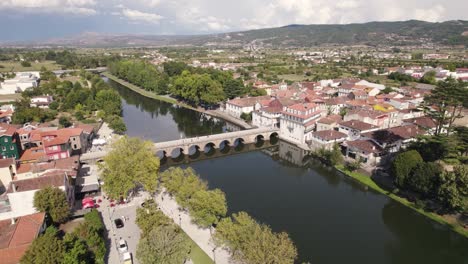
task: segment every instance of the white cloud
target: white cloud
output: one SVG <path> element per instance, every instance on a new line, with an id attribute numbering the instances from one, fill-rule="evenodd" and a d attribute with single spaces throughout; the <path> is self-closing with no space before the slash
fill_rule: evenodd
<path id="1" fill-rule="evenodd" d="M 153 13 L 147 13 L 136 10 L 126 8 L 122 10 L 122 15 L 128 19 L 135 22 L 142 22 L 158 24 L 163 17 L 163 16 Z"/>
<path id="2" fill-rule="evenodd" d="M 40 13 L 70 13 L 80 15 L 93 15 L 98 13 L 93 7 L 97 3 L 93 0 L 0 0 L 0 9 L 13 9 L 19 12 Z"/>
<path id="3" fill-rule="evenodd" d="M 440 5 L 435 6 L 428 9 L 416 9 L 414 15 L 416 19 L 434 22 L 439 21 L 444 17 L 445 9 L 444 7 Z"/>

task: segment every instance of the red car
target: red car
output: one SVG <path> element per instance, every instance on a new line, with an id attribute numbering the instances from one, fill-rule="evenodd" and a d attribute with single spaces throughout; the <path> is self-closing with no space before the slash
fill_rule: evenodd
<path id="1" fill-rule="evenodd" d="M 91 208 L 95 208 L 95 204 L 96 205 L 93 198 L 91 197 L 87 197 L 82 200 L 82 208 L 84 209 Z"/>

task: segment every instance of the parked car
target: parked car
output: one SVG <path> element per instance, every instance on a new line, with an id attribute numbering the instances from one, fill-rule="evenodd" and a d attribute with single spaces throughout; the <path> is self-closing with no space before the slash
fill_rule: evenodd
<path id="1" fill-rule="evenodd" d="M 118 218 L 114 220 L 114 222 L 117 228 L 120 228 L 124 227 L 124 223 L 122 219 Z"/>
<path id="2" fill-rule="evenodd" d="M 128 251 L 128 248 L 127 243 L 124 239 L 120 239 L 119 242 L 119 246 L 118 248 L 119 252 L 124 253 Z"/>

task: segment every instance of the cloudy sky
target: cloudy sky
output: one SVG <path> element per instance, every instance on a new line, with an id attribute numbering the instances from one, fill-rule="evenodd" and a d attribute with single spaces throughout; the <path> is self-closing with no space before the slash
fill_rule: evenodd
<path id="1" fill-rule="evenodd" d="M 291 24 L 310 24 L 355 23 L 371 21 L 389 21 L 415 19 L 430 21 L 442 21 L 458 19 L 468 20 L 468 0 L 447 0 L 443 1 L 427 0 L 71 0 L 0 0 L 0 40 L 18 40 L 47 39 L 53 37 L 71 36 L 83 32 L 162 34 L 201 34 L 280 26 Z"/>

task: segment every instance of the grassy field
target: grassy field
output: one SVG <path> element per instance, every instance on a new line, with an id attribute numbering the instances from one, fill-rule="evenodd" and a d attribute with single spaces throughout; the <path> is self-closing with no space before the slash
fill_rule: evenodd
<path id="1" fill-rule="evenodd" d="M 278 75 L 278 78 L 284 80 L 288 80 L 296 82 L 301 81 L 303 81 L 308 78 L 312 78 L 313 77 L 309 77 L 302 75 L 304 74 L 287 74 L 283 75 Z"/>
<path id="2" fill-rule="evenodd" d="M 210 264 L 214 263 L 214 261 L 192 240 L 187 236 L 190 241 L 191 245 L 191 250 L 190 257 L 194 264 Z"/>
<path id="3" fill-rule="evenodd" d="M 16 61 L 1 61 L 0 65 L 4 67 L 0 67 L 0 72 L 7 72 L 28 71 L 40 71 L 41 67 L 43 66 L 47 68 L 49 70 L 57 70 L 61 69 L 61 65 L 57 64 L 53 61 L 46 61 L 35 63 L 36 62 L 31 62 L 31 67 L 23 67 L 20 62 Z"/>
<path id="4" fill-rule="evenodd" d="M 369 176 L 356 172 L 351 172 L 345 169 L 343 165 L 337 165 L 336 167 L 339 171 L 378 192 L 385 195 L 398 202 L 439 223 L 458 233 L 463 236 L 468 238 L 468 230 L 462 226 L 454 219 L 449 219 L 435 213 L 429 212 L 415 206 L 415 204 L 382 188 L 375 183 Z"/>
<path id="5" fill-rule="evenodd" d="M 21 97 L 22 97 L 20 93 L 16 93 L 14 94 L 10 94 L 0 95 L 0 102 L 4 103 L 7 102 L 13 102 L 21 99 Z"/>

